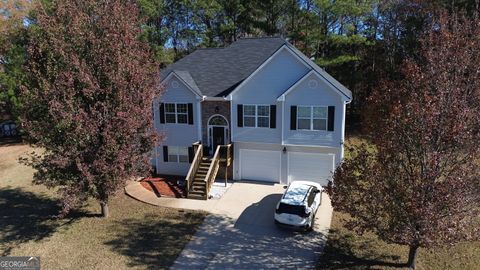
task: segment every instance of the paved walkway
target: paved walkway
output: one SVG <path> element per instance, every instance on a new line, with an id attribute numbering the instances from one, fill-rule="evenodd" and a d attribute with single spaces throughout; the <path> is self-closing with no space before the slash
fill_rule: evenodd
<path id="1" fill-rule="evenodd" d="M 203 201 L 186 199 L 158 198 L 153 193 L 146 190 L 139 184 L 135 182 L 126 187 L 126 193 L 133 197 L 150 204 L 162 206 L 207 211 L 211 213 L 179 256 L 171 269 L 306 269 L 313 268 L 324 246 L 332 215 L 332 210 L 328 196 L 323 193 L 322 204 L 317 213 L 314 233 L 297 233 L 277 228 L 273 221 L 274 209 L 284 190 L 282 185 L 277 184 L 273 185 L 245 182 L 235 182 L 220 199 Z"/>

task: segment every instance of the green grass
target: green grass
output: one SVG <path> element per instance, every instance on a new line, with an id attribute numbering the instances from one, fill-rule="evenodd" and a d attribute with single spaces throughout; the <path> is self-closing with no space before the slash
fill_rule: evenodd
<path id="1" fill-rule="evenodd" d="M 0 256 L 40 256 L 43 269 L 165 269 L 171 265 L 204 219 L 206 213 L 157 207 L 144 204 L 128 197 L 122 193 L 111 200 L 110 207 L 111 216 L 107 219 L 99 218 L 99 205 L 92 200 L 87 206 L 72 213 L 64 219 L 53 218 L 58 212 L 58 198 L 54 192 L 43 187 L 31 185 L 33 170 L 17 163 L 18 158 L 33 149 L 23 145 L 0 146 L 0 207 L 1 211 L 0 228 Z"/>
<path id="2" fill-rule="evenodd" d="M 344 226 L 344 220 L 348 218 L 348 215 L 338 212 L 334 212 L 331 225 L 331 231 L 323 254 L 317 266 L 318 269 L 402 269 L 407 260 L 408 251 L 408 247 L 393 244 L 389 244 L 379 239 L 373 234 L 358 235 L 348 230 Z M 419 249 L 419 253 L 417 259 L 417 269 L 436 269 L 475 270 L 480 269 L 480 241 L 473 242 L 462 242 L 452 246 L 448 246 L 432 249 Z M 358 138 L 354 137 L 347 140 L 347 144 L 354 145 L 360 144 L 362 140 Z"/>

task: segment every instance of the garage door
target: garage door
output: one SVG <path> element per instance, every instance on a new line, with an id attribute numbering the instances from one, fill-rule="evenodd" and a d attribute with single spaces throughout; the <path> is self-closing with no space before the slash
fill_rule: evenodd
<path id="1" fill-rule="evenodd" d="M 280 178 L 280 168 L 281 156 L 279 151 L 268 151 L 254 150 L 240 149 L 240 165 L 241 179 L 248 180 L 253 180 L 273 182 L 279 182 Z"/>
<path id="2" fill-rule="evenodd" d="M 288 178 L 289 182 L 303 180 L 318 182 L 323 186 L 327 185 L 329 180 L 331 179 L 334 168 L 334 154 L 323 154 L 305 153 L 301 153 L 289 152 L 288 155 Z"/>

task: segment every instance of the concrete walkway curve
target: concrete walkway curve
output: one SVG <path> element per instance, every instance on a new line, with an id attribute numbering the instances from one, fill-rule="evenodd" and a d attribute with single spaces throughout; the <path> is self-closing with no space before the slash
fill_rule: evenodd
<path id="1" fill-rule="evenodd" d="M 314 232 L 308 233 L 297 233 L 277 228 L 273 221 L 274 208 L 284 192 L 283 185 L 246 182 L 235 182 L 220 199 L 203 201 L 197 200 L 169 198 L 159 198 L 152 192 L 145 189 L 137 182 L 133 182 L 125 188 L 126 193 L 131 197 L 149 204 L 167 207 L 208 211 L 210 214 L 178 257 L 171 269 L 313 269 L 324 247 L 332 216 L 332 209 L 329 198 L 326 194 L 322 194 L 322 203 L 317 213 Z"/>

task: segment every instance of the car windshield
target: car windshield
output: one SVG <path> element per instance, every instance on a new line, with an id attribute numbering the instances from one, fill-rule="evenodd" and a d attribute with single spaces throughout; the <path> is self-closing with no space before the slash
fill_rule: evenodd
<path id="1" fill-rule="evenodd" d="M 303 205 L 293 205 L 282 203 L 280 203 L 278 208 L 277 213 L 281 214 L 282 213 L 292 214 L 296 215 L 301 216 L 305 215 L 305 206 Z"/>

